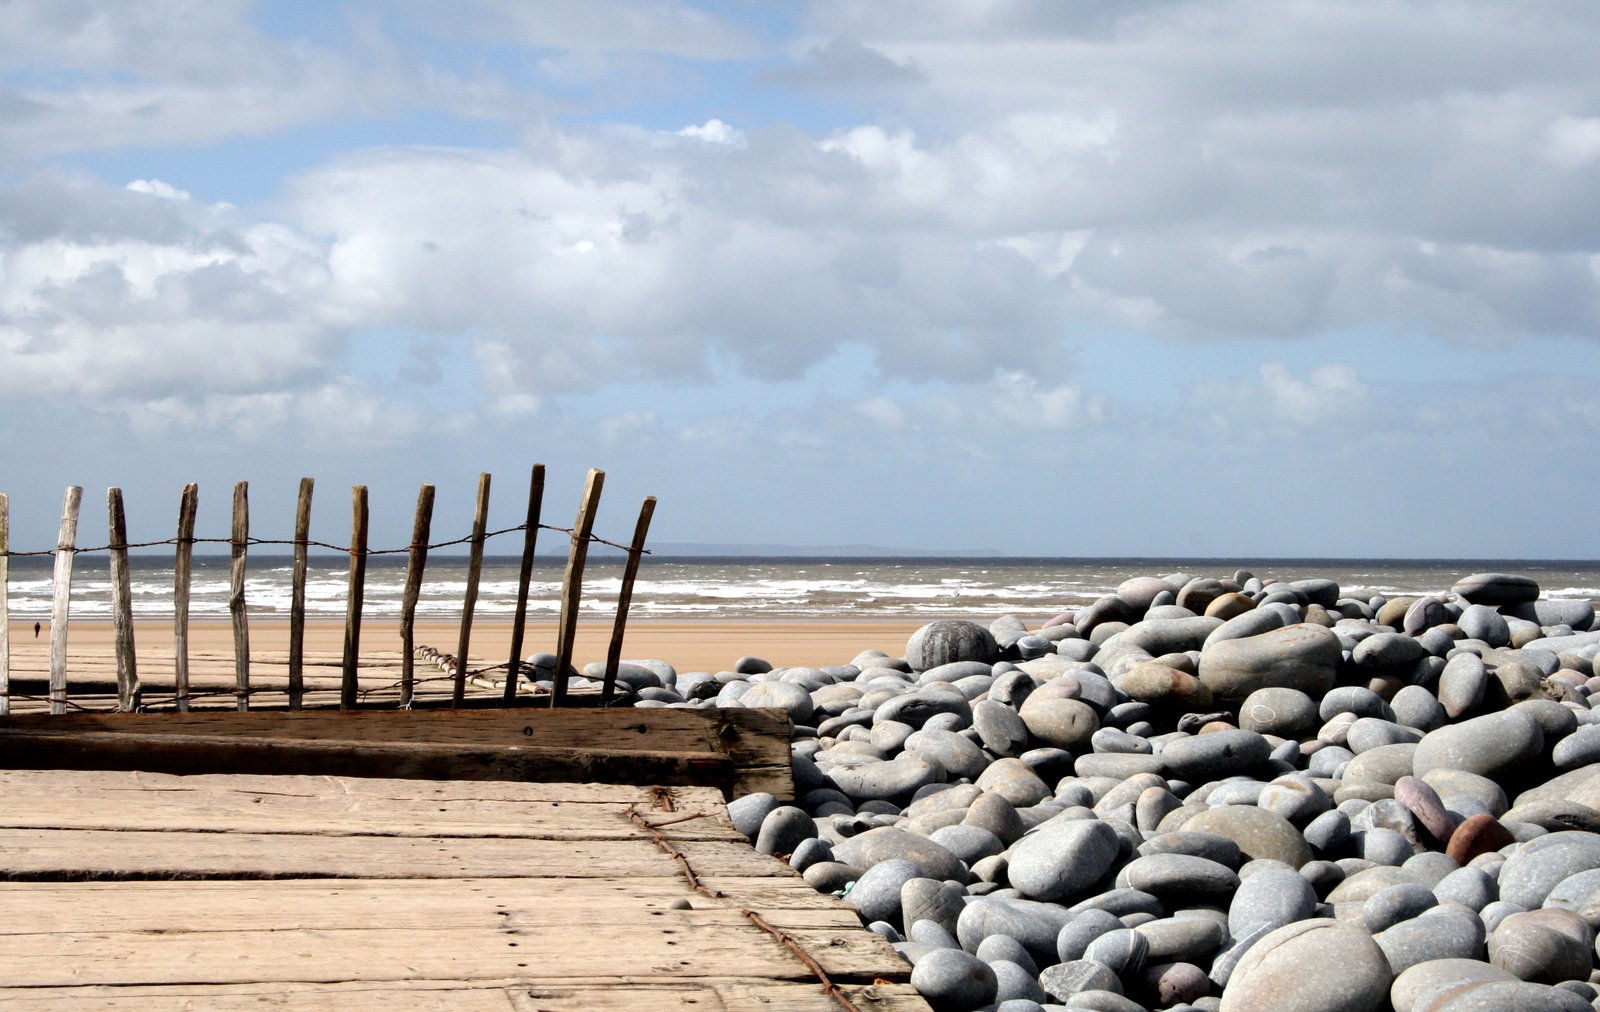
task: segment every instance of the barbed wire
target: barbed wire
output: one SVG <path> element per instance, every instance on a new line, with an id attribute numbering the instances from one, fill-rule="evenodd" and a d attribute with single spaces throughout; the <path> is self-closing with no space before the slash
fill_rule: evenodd
<path id="1" fill-rule="evenodd" d="M 344 554 L 359 554 L 364 557 L 403 554 L 419 549 L 431 550 L 473 543 L 477 538 L 476 534 L 424 545 L 414 543 L 400 548 L 356 550 L 352 547 L 308 539 L 275 539 L 248 537 L 240 541 L 230 538 L 170 538 L 159 540 L 123 544 L 119 543 L 88 547 L 57 548 L 37 551 L 0 551 L 0 558 L 46 557 L 69 551 L 75 555 L 101 553 L 110 551 L 194 544 L 244 545 L 248 547 L 271 546 L 317 547 Z M 628 554 L 652 555 L 651 550 L 618 543 L 592 534 L 583 539 L 589 543 L 605 545 Z M 502 535 L 526 531 L 529 527 L 525 523 L 483 534 L 481 539 L 485 541 Z M 536 529 L 566 534 L 573 541 L 579 540 L 576 529 L 540 523 Z"/>

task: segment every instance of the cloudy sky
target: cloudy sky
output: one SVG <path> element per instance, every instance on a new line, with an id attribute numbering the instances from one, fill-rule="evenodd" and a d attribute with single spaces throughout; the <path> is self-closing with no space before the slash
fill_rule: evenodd
<path id="1" fill-rule="evenodd" d="M 609 472 L 600 532 L 625 539 L 642 495 L 659 495 L 655 542 L 833 544 L 1073 555 L 1600 557 L 1600 6 L 1564 2 L 961 0 L 688 3 L 677 0 L 317 0 L 0 0 L 0 491 L 10 492 L 16 548 L 52 545 L 64 486 L 86 485 L 86 532 L 104 533 L 103 488 L 126 488 L 134 537 L 169 535 L 183 482 L 200 482 L 202 534 L 225 533 L 230 484 L 250 480 L 255 534 L 287 535 L 299 476 L 318 478 L 318 532 L 341 538 L 351 483 L 372 486 L 374 544 L 404 544 L 418 483 L 440 486 L 436 533 L 466 533 L 476 473 L 495 473 L 494 523 L 519 521 L 530 463 L 549 465 L 548 519 L 570 520 L 586 467 Z"/>

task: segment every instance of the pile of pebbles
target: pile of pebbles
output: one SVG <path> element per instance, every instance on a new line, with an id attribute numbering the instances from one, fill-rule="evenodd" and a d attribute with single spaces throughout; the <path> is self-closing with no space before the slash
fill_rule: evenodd
<path id="1" fill-rule="evenodd" d="M 1231 578 L 1136 576 L 1090 606 L 1059 614 L 1032 632 L 1020 620 L 932 622 L 913 635 L 902 658 L 869 651 L 838 667 L 779 669 L 750 657 L 730 672 L 680 675 L 658 661 L 623 666 L 637 706 L 782 706 L 793 719 L 796 805 L 760 793 L 733 800 L 728 814 L 760 851 L 781 855 L 818 890 L 838 894 L 913 965 L 911 981 L 936 1009 L 1049 1009 L 1394 1010 L 1599 1009 L 1596 937 L 1600 914 L 1600 637 L 1590 601 L 1542 600 L 1535 580 L 1506 574 L 1473 574 L 1433 597 L 1353 599 L 1327 578 L 1275 583 L 1240 571 Z"/>

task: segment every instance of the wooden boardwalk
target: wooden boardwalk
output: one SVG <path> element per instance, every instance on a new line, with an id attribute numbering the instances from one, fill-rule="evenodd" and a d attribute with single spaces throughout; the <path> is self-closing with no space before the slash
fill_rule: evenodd
<path id="1" fill-rule="evenodd" d="M 842 903 L 813 891 L 780 860 L 755 853 L 728 820 L 715 788 L 378 779 L 336 776 L 178 775 L 108 771 L 0 770 L 0 1008 L 227 1009 L 268 1005 L 345 1009 L 647 1010 L 926 1010 L 907 982 L 909 968 Z"/>

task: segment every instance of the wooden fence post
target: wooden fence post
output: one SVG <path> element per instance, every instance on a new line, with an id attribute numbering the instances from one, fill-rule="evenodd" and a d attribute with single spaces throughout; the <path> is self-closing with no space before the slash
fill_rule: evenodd
<path id="1" fill-rule="evenodd" d="M 229 608 L 232 621 L 235 659 L 237 709 L 243 712 L 249 710 L 250 674 L 249 640 L 245 593 L 245 583 L 248 543 L 248 482 L 240 481 L 234 487 L 231 538 L 231 562 Z"/>
<path id="2" fill-rule="evenodd" d="M 368 488 L 362 485 L 352 487 L 352 528 L 347 596 L 347 610 L 342 669 L 340 710 L 348 710 L 356 707 L 358 692 L 359 647 L 367 553 L 368 527 Z"/>
<path id="3" fill-rule="evenodd" d="M 174 661 L 175 705 L 178 712 L 186 712 L 190 709 L 188 640 L 194 535 L 197 507 L 197 484 L 188 483 L 181 494 L 174 568 Z"/>
<path id="4" fill-rule="evenodd" d="M 71 584 L 78 519 L 83 490 L 81 486 L 71 486 L 66 490 L 54 566 L 52 586 L 53 593 L 50 646 L 49 704 L 52 715 L 66 713 L 67 690 L 66 686 L 68 629 Z"/>
<path id="5" fill-rule="evenodd" d="M 572 660 L 581 594 L 582 577 L 598 504 L 604 481 L 604 471 L 592 468 L 588 473 L 571 542 L 567 567 L 564 575 L 558 632 L 557 660 L 550 706 L 559 707 L 565 699 L 568 682 L 568 671 Z"/>
<path id="6" fill-rule="evenodd" d="M 460 707 L 464 700 L 471 627 L 478 593 L 482 567 L 490 492 L 490 473 L 480 473 L 478 485 L 467 580 L 454 675 L 452 707 Z"/>
<path id="7" fill-rule="evenodd" d="M 304 630 L 305 624 L 309 529 L 314 483 L 312 477 L 303 477 L 300 482 L 296 511 L 293 556 L 288 671 L 288 706 L 292 711 L 302 707 L 303 692 Z"/>
<path id="8" fill-rule="evenodd" d="M 9 498 L 6 493 L 0 493 L 0 716 L 9 715 L 10 709 L 9 597 Z"/>
<path id="9" fill-rule="evenodd" d="M 545 470 L 544 464 L 535 464 L 532 469 L 522 558 L 520 566 L 517 597 L 503 700 L 508 706 L 515 700 L 522 662 L 521 653 L 524 639 L 527 604 L 537 537 L 541 517 Z"/>
<path id="10" fill-rule="evenodd" d="M 109 565 L 112 588 L 113 617 L 119 712 L 133 712 L 140 708 L 142 695 L 138 678 L 133 624 L 131 574 L 129 570 L 126 523 L 123 495 L 120 488 L 108 488 Z"/>
<path id="11" fill-rule="evenodd" d="M 411 709 L 414 696 L 414 618 L 426 564 L 436 486 L 424 483 L 420 486 L 409 554 L 400 625 L 402 644 L 402 676 L 400 709 Z"/>
<path id="12" fill-rule="evenodd" d="M 618 605 L 607 655 L 602 697 L 602 706 L 610 705 L 619 668 L 624 636 L 624 628 L 630 606 L 634 583 L 642 560 L 644 546 L 657 499 L 652 496 L 644 499 L 636 526 L 619 592 Z"/>

